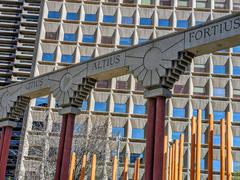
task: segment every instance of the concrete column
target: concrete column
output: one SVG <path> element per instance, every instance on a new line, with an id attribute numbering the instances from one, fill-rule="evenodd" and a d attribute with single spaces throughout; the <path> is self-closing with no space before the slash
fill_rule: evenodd
<path id="1" fill-rule="evenodd" d="M 162 180 L 163 178 L 163 170 L 164 164 L 163 166 L 164 158 L 164 138 L 165 120 L 165 107 L 166 97 L 160 96 L 156 98 L 156 111 L 155 128 L 155 132 L 154 151 L 154 161 L 153 176 L 153 180 Z"/>
<path id="2" fill-rule="evenodd" d="M 4 180 L 5 179 L 5 175 L 7 163 L 9 150 L 10 143 L 12 132 L 12 127 L 8 126 L 7 127 L 3 127 L 4 131 L 4 136 L 1 136 L 1 140 L 4 140 L 1 142 L 2 146 L 0 163 L 0 180 Z"/>
<path id="3" fill-rule="evenodd" d="M 153 170 L 154 152 L 154 143 L 155 127 L 155 123 L 156 105 L 156 99 L 154 98 L 149 98 L 147 104 L 147 112 L 148 110 L 146 129 L 146 152 L 145 169 L 145 180 L 152 180 L 153 178 Z"/>

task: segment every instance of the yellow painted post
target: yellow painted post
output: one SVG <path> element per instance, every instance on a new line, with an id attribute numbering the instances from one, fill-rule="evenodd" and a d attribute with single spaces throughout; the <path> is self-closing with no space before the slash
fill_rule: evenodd
<path id="1" fill-rule="evenodd" d="M 182 180 L 182 176 L 183 164 L 184 148 L 184 134 L 182 134 L 180 135 L 179 150 L 179 163 L 178 176 L 178 180 Z"/>
<path id="2" fill-rule="evenodd" d="M 127 180 L 128 168 L 128 159 L 129 158 L 125 157 L 124 164 L 123 176 L 123 180 Z"/>
<path id="3" fill-rule="evenodd" d="M 167 153 L 168 145 L 168 137 L 166 133 L 164 135 L 164 152 L 163 167 L 163 180 L 166 180 L 166 172 L 167 168 L 166 164 L 167 160 L 167 155 L 168 151 Z"/>
<path id="4" fill-rule="evenodd" d="M 133 178 L 131 179 L 136 180 L 136 173 L 137 165 L 137 161 L 136 159 L 134 163 L 134 167 Z"/>
<path id="5" fill-rule="evenodd" d="M 91 176 L 90 180 L 95 180 L 96 172 L 96 154 L 94 154 L 92 159 L 92 163 Z"/>
<path id="6" fill-rule="evenodd" d="M 88 156 L 84 155 L 82 161 L 81 169 L 80 174 L 80 179 L 78 180 L 84 180 L 85 173 L 86 163 L 87 157 Z"/>
<path id="7" fill-rule="evenodd" d="M 112 172 L 112 180 L 116 180 L 117 176 L 116 178 L 117 173 L 116 175 L 117 169 L 117 158 L 115 155 L 113 158 Z"/>
<path id="8" fill-rule="evenodd" d="M 208 140 L 208 180 L 212 180 L 213 178 L 213 131 L 214 129 L 213 116 L 211 113 L 209 116 L 209 125 Z"/>
<path id="9" fill-rule="evenodd" d="M 190 180 L 194 180 L 195 174 L 195 154 L 196 150 L 195 152 L 196 138 L 196 118 L 194 117 L 192 117 L 191 126 L 191 160 L 190 175 Z"/>
<path id="10" fill-rule="evenodd" d="M 172 175 L 172 170 L 171 172 L 172 168 L 172 144 L 169 148 L 169 157 L 168 170 L 168 179 L 172 180 L 171 179 Z"/>
<path id="11" fill-rule="evenodd" d="M 174 180 L 175 173 L 174 175 L 175 172 L 174 167 L 175 169 L 175 164 L 174 166 L 175 160 L 175 141 L 172 146 L 172 167 L 171 171 L 172 173 L 171 180 Z"/>
<path id="12" fill-rule="evenodd" d="M 71 161 L 69 171 L 69 175 L 68 180 L 73 180 L 74 179 L 74 175 L 76 163 L 76 155 L 73 151 L 71 158 Z"/>
<path id="13" fill-rule="evenodd" d="M 196 158 L 196 180 L 200 180 L 200 171 L 201 155 L 201 131 L 202 127 L 201 129 L 202 117 L 202 113 L 201 109 L 199 109 L 197 115 L 197 137 L 196 152 L 197 157 Z"/>
<path id="14" fill-rule="evenodd" d="M 176 140 L 175 143 L 175 154 L 174 152 L 175 156 L 175 160 L 174 165 L 175 166 L 174 169 L 174 180 L 178 180 L 178 168 L 179 154 L 179 140 Z"/>
<path id="15" fill-rule="evenodd" d="M 225 122 L 223 118 L 220 123 L 220 142 L 221 140 L 220 149 L 220 166 L 221 164 L 220 169 L 220 180 L 225 180 Z"/>
<path id="16" fill-rule="evenodd" d="M 227 112 L 226 121 L 226 141 L 227 155 L 226 153 L 227 157 L 227 180 L 231 180 L 232 178 L 232 150 L 231 146 L 232 138 L 231 123 L 231 116 L 230 112 Z"/>

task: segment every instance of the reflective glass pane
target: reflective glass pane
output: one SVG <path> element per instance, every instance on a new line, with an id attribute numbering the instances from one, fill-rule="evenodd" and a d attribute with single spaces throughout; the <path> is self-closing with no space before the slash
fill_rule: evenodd
<path id="1" fill-rule="evenodd" d="M 177 27 L 180 28 L 188 28 L 188 21 L 186 20 L 177 20 Z"/>
<path id="2" fill-rule="evenodd" d="M 225 118 L 225 112 L 223 111 L 215 111 L 213 112 L 214 120 L 220 120 L 224 118 Z"/>
<path id="3" fill-rule="evenodd" d="M 132 131 L 132 138 L 137 139 L 144 139 L 144 129 L 137 128 L 133 128 Z"/>
<path id="4" fill-rule="evenodd" d="M 166 27 L 170 27 L 170 20 L 168 19 L 159 19 L 158 26 Z"/>
<path id="5" fill-rule="evenodd" d="M 95 102 L 94 111 L 101 111 L 105 112 L 107 109 L 107 103 L 105 102 Z"/>
<path id="6" fill-rule="evenodd" d="M 64 63 L 73 63 L 73 55 L 63 54 L 61 58 L 61 62 Z"/>
<path id="7" fill-rule="evenodd" d="M 134 18 L 130 17 L 123 16 L 122 19 L 122 24 L 133 24 L 133 19 Z"/>
<path id="8" fill-rule="evenodd" d="M 64 36 L 64 41 L 76 41 L 76 35 L 71 33 L 65 33 Z"/>
<path id="9" fill-rule="evenodd" d="M 115 16 L 109 15 L 104 15 L 103 20 L 103 22 L 108 23 L 115 23 L 116 19 L 115 21 Z"/>
<path id="10" fill-rule="evenodd" d="M 182 118 L 186 117 L 185 116 L 185 108 L 178 108 L 174 107 L 173 110 L 173 117 Z"/>
<path id="11" fill-rule="evenodd" d="M 114 112 L 126 113 L 126 104 L 115 103 L 114 106 Z"/>
<path id="12" fill-rule="evenodd" d="M 54 53 L 43 53 L 42 58 L 43 61 L 53 62 L 55 57 Z"/>
<path id="13" fill-rule="evenodd" d="M 124 137 L 124 127 L 112 127 L 112 136 L 117 136 Z"/>
<path id="14" fill-rule="evenodd" d="M 57 19 L 61 18 L 60 17 L 60 12 L 56 11 L 49 11 L 48 14 L 48 18 Z"/>
<path id="15" fill-rule="evenodd" d="M 213 91 L 213 96 L 216 96 L 225 97 L 225 89 L 223 88 L 214 88 Z"/>
<path id="16" fill-rule="evenodd" d="M 83 35 L 82 42 L 90 43 L 94 43 L 95 42 L 95 38 L 94 35 Z"/>
<path id="17" fill-rule="evenodd" d="M 94 22 L 98 21 L 97 20 L 97 18 L 96 14 L 85 14 L 85 21 Z"/>
<path id="18" fill-rule="evenodd" d="M 35 106 L 39 106 L 44 107 L 48 106 L 48 98 L 46 97 L 40 97 L 36 98 Z"/>
<path id="19" fill-rule="evenodd" d="M 152 19 L 150 18 L 140 18 L 140 25 L 152 25 Z"/>
<path id="20" fill-rule="evenodd" d="M 77 13 L 72 12 L 68 12 L 67 15 L 66 19 L 69 20 L 79 20 L 79 14 Z"/>
<path id="21" fill-rule="evenodd" d="M 137 114 L 145 114 L 146 112 L 146 107 L 147 106 L 143 105 L 134 104 L 134 112 L 132 113 Z"/>

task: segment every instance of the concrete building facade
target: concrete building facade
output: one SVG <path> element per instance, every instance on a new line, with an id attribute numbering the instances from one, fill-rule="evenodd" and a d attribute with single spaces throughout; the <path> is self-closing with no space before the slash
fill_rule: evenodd
<path id="1" fill-rule="evenodd" d="M 16 40 L 18 47 L 14 52 L 16 56 L 13 67 L 13 72 L 21 71 L 16 62 L 20 62 L 20 67 L 32 67 L 25 64 L 30 63 L 33 56 L 32 76 L 36 76 L 65 67 L 73 63 L 83 62 L 95 57 L 158 37 L 162 36 L 174 31 L 180 31 L 185 28 L 205 22 L 240 10 L 240 0 L 228 1 L 189 1 L 183 0 L 165 1 L 150 1 L 146 0 L 138 1 L 127 0 L 121 1 L 84 1 L 74 0 L 68 1 L 46 0 L 41 2 L 39 25 L 36 33 L 37 25 L 36 21 L 32 27 L 25 27 L 23 22 L 19 27 L 23 29 Z M 207 151 L 208 114 L 213 114 L 215 120 L 214 143 L 214 166 L 215 178 L 218 179 L 220 160 L 219 143 L 220 127 L 219 121 L 229 110 L 232 114 L 233 148 L 233 171 L 239 171 L 240 161 L 240 109 L 238 105 L 240 94 L 240 87 L 237 86 L 240 80 L 240 47 L 234 47 L 229 49 L 195 58 L 187 73 L 183 75 L 173 88 L 173 97 L 167 100 L 166 129 L 170 143 L 174 139 L 179 138 L 180 133 L 184 133 L 185 137 L 184 162 L 184 178 L 189 180 L 190 156 L 190 136 L 191 118 L 199 108 L 203 110 L 202 149 L 202 180 L 207 178 Z M 143 97 L 143 88 L 131 74 L 96 83 L 96 87 L 91 93 L 87 101 L 83 103 L 82 114 L 78 116 L 75 125 L 75 138 L 79 138 L 79 130 L 84 126 L 91 127 L 97 122 L 108 123 L 108 137 L 121 136 L 119 152 L 121 156 L 127 155 L 132 163 L 140 155 L 143 164 L 145 148 L 146 101 Z M 61 119 L 57 112 L 57 103 L 52 96 L 33 99 L 23 121 L 23 127 L 17 162 L 16 179 L 47 179 L 41 174 L 43 157 L 48 156 L 58 147 L 58 138 L 61 127 Z M 106 156 L 106 162 L 110 161 L 111 154 L 117 151 L 117 142 L 114 141 L 112 148 Z M 107 162 L 103 170 L 104 178 L 111 177 Z M 24 28 L 34 32 L 28 36 L 24 32 Z M 14 75 L 29 77 L 25 74 L 19 72 Z M 22 36 L 30 39 L 26 42 L 21 41 Z M 145 174 L 142 164 L 141 177 Z M 35 47 L 33 38 L 37 33 Z M 26 8 L 32 6 L 25 2 Z M 21 54 L 25 54 L 22 62 Z M 38 14 L 35 11 L 27 13 Z M 74 150 L 78 144 L 74 144 Z M 130 179 L 132 171 L 130 167 Z M 118 174 L 121 175 L 121 169 Z"/>

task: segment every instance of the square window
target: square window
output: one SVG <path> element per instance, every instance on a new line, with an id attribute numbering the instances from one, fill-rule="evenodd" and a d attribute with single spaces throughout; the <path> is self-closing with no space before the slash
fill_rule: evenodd
<path id="1" fill-rule="evenodd" d="M 158 24 L 158 26 L 163 27 L 170 27 L 170 20 L 168 19 L 159 19 Z"/>
<path id="2" fill-rule="evenodd" d="M 193 94 L 198 95 L 205 95 L 205 87 L 201 87 L 195 86 L 193 90 Z"/>
<path id="3" fill-rule="evenodd" d="M 55 57 L 55 54 L 53 53 L 43 53 L 42 57 L 42 61 L 53 62 Z"/>
<path id="4" fill-rule="evenodd" d="M 48 18 L 56 19 L 60 19 L 60 12 L 56 11 L 49 11 L 48 14 Z"/>
<path id="5" fill-rule="evenodd" d="M 206 72 L 205 64 L 194 64 L 194 72 Z"/>
<path id="6" fill-rule="evenodd" d="M 240 66 L 233 66 L 233 75 L 240 75 Z"/>
<path id="7" fill-rule="evenodd" d="M 237 47 L 233 47 L 233 53 L 240 53 L 240 46 L 235 46 Z"/>
<path id="8" fill-rule="evenodd" d="M 32 126 L 32 130 L 40 131 L 44 131 L 44 122 L 40 121 L 33 121 Z"/>
<path id="9" fill-rule="evenodd" d="M 115 23 L 116 19 L 115 20 L 115 16 L 111 15 L 104 15 L 103 20 L 103 22 L 108 23 Z"/>
<path id="10" fill-rule="evenodd" d="M 202 109 L 202 119 L 206 119 L 206 110 L 204 109 Z M 196 117 L 197 117 L 197 112 L 198 110 L 197 109 L 193 109 L 193 116 Z"/>
<path id="11" fill-rule="evenodd" d="M 213 138 L 213 144 L 216 145 L 220 145 L 220 135 L 214 135 Z"/>
<path id="12" fill-rule="evenodd" d="M 201 170 L 205 170 L 205 160 L 203 159 L 201 159 L 200 164 L 200 168 Z"/>
<path id="13" fill-rule="evenodd" d="M 214 120 L 220 120 L 224 118 L 225 118 L 225 112 L 223 111 L 215 111 L 213 112 Z"/>
<path id="14" fill-rule="evenodd" d="M 233 161 L 233 172 L 239 172 L 240 170 L 240 161 Z M 237 180 L 237 177 L 236 178 Z"/>
<path id="15" fill-rule="evenodd" d="M 226 74 L 226 70 L 224 65 L 214 65 L 213 68 L 213 73 L 216 74 Z"/>
<path id="16" fill-rule="evenodd" d="M 173 131 L 172 134 L 172 140 L 174 140 L 178 139 L 179 141 L 181 133 L 182 132 Z"/>
<path id="17" fill-rule="evenodd" d="M 140 18 L 140 25 L 152 25 L 152 19 L 150 18 Z"/>
<path id="18" fill-rule="evenodd" d="M 110 84 L 109 80 L 101 80 L 97 82 L 97 88 L 109 88 L 110 86 L 109 82 Z"/>
<path id="19" fill-rule="evenodd" d="M 225 97 L 225 88 L 213 88 L 213 96 Z"/>
<path id="20" fill-rule="evenodd" d="M 123 90 L 129 89 L 128 82 L 129 81 L 117 81 L 116 84 L 116 89 L 125 89 Z"/>
<path id="21" fill-rule="evenodd" d="M 233 121 L 236 122 L 240 122 L 240 112 L 233 112 Z"/>
<path id="22" fill-rule="evenodd" d="M 132 39 L 129 37 L 120 37 L 120 45 L 123 45 L 128 46 L 132 45 Z"/>
<path id="23" fill-rule="evenodd" d="M 80 62 L 85 62 L 91 59 L 93 57 L 89 56 L 80 56 Z"/>
<path id="24" fill-rule="evenodd" d="M 47 107 L 48 105 L 48 98 L 46 97 L 47 98 L 43 97 L 40 97 L 36 98 L 35 106 L 43 107 Z"/>
<path id="25" fill-rule="evenodd" d="M 94 22 L 98 21 L 97 20 L 97 18 L 96 14 L 85 14 L 85 21 Z"/>
<path id="26" fill-rule="evenodd" d="M 63 54 L 61 58 L 61 62 L 64 63 L 73 63 L 73 55 Z"/>
<path id="27" fill-rule="evenodd" d="M 130 163 L 135 163 L 135 162 L 139 157 L 140 159 L 140 163 L 143 164 L 143 161 L 144 155 L 142 152 L 141 154 L 137 153 L 131 153 L 130 156 Z"/>
<path id="28" fill-rule="evenodd" d="M 46 32 L 45 37 L 45 39 L 49 39 L 56 40 L 57 38 L 57 32 Z"/>
<path id="29" fill-rule="evenodd" d="M 131 17 L 123 16 L 122 19 L 122 24 L 133 24 L 133 18 Z"/>
<path id="30" fill-rule="evenodd" d="M 102 36 L 101 41 L 101 43 L 106 44 L 113 44 L 113 36 Z"/>
<path id="31" fill-rule="evenodd" d="M 178 3 L 179 8 L 180 7 L 184 7 L 188 6 L 188 0 L 179 0 Z"/>
<path id="32" fill-rule="evenodd" d="M 240 136 L 233 136 L 233 146 L 238 147 L 240 147 Z"/>
<path id="33" fill-rule="evenodd" d="M 144 105 L 138 104 L 134 104 L 134 109 L 133 113 L 136 114 L 146 114 L 146 106 Z"/>
<path id="34" fill-rule="evenodd" d="M 80 18 L 79 19 L 79 14 L 77 13 L 72 12 L 68 12 L 67 15 L 66 19 L 69 20 L 79 20 Z"/>
<path id="35" fill-rule="evenodd" d="M 65 33 L 64 36 L 64 41 L 76 41 L 76 35 L 72 33 Z"/>
<path id="36" fill-rule="evenodd" d="M 220 171 L 220 160 L 213 160 L 213 171 Z"/>
<path id="37" fill-rule="evenodd" d="M 94 111 L 98 111 L 105 112 L 107 111 L 107 103 L 105 102 L 95 102 Z"/>
<path id="38" fill-rule="evenodd" d="M 114 106 L 114 112 L 125 113 L 126 113 L 126 104 L 115 103 Z"/>
<path id="39" fill-rule="evenodd" d="M 236 98 L 240 98 L 240 89 L 233 89 L 233 97 Z"/>
<path id="40" fill-rule="evenodd" d="M 188 28 L 189 24 L 188 26 L 188 20 L 177 20 L 177 28 Z"/>
<path id="41" fill-rule="evenodd" d="M 124 133 L 124 127 L 112 127 L 112 136 L 114 137 L 121 136 L 119 137 L 124 137 L 125 136 Z"/>
<path id="42" fill-rule="evenodd" d="M 30 146 L 28 150 L 28 156 L 34 156 L 39 157 L 43 156 L 43 146 Z"/>
<path id="43" fill-rule="evenodd" d="M 200 0 L 196 1 L 196 8 L 206 8 L 207 6 L 206 1 L 205 1 Z"/>
<path id="44" fill-rule="evenodd" d="M 180 118 L 185 118 L 185 108 L 178 108 L 174 107 L 173 110 L 173 117 Z"/>
<path id="45" fill-rule="evenodd" d="M 133 128 L 132 131 L 132 138 L 135 139 L 144 139 L 144 129 L 137 128 Z"/>
<path id="46" fill-rule="evenodd" d="M 61 128 L 61 124 L 59 123 L 53 123 L 52 126 L 52 132 L 56 133 L 59 132 L 60 132 Z"/>
<path id="47" fill-rule="evenodd" d="M 82 104 L 81 110 L 87 110 L 88 108 L 88 102 L 84 100 Z"/>
<path id="48" fill-rule="evenodd" d="M 89 43 L 94 43 L 95 42 L 95 38 L 94 35 L 83 35 L 82 42 Z"/>

